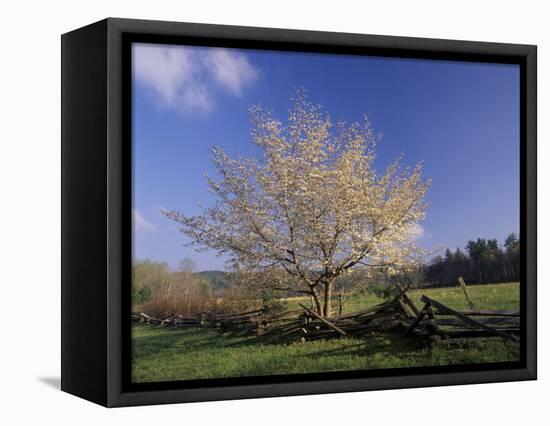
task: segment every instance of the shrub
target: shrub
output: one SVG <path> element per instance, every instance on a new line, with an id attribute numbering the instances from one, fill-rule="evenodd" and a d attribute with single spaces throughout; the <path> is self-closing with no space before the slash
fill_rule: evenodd
<path id="1" fill-rule="evenodd" d="M 278 313 L 283 311 L 287 308 L 287 304 L 283 301 L 278 298 L 274 291 L 269 289 L 264 289 L 261 293 L 260 298 L 262 306 L 267 313 Z"/>
<path id="2" fill-rule="evenodd" d="M 207 281 L 187 271 L 169 273 L 165 280 L 163 285 L 157 287 L 151 300 L 140 308 L 146 312 L 154 316 L 169 315 L 183 315 L 192 314 L 205 311 L 210 309 L 214 302 L 211 296 L 211 291 Z"/>
<path id="3" fill-rule="evenodd" d="M 141 305 L 151 300 L 152 296 L 152 292 L 151 288 L 147 286 L 144 286 L 140 288 L 133 288 L 132 291 L 132 303 L 135 305 Z"/>
<path id="4" fill-rule="evenodd" d="M 400 291 L 396 286 L 386 282 L 380 282 L 376 281 L 369 285 L 368 290 L 370 291 L 378 297 L 387 300 L 392 298 L 398 295 Z"/>

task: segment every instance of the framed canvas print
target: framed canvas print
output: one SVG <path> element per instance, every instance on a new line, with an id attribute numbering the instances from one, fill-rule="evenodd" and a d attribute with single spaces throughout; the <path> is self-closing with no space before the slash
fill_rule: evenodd
<path id="1" fill-rule="evenodd" d="M 536 46 L 117 19 L 107 19 L 62 36 L 62 390 L 106 406 L 119 406 L 536 379 Z"/>

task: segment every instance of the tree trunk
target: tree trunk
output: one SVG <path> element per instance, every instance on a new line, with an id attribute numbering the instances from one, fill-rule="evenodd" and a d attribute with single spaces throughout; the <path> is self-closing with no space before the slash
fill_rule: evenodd
<path id="1" fill-rule="evenodd" d="M 317 313 L 321 316 L 323 316 L 323 310 L 319 296 L 316 291 L 314 287 L 312 290 L 312 296 L 316 306 Z"/>
<path id="2" fill-rule="evenodd" d="M 324 284 L 324 303 L 323 316 L 328 318 L 331 316 L 332 312 L 332 281 L 329 281 Z"/>

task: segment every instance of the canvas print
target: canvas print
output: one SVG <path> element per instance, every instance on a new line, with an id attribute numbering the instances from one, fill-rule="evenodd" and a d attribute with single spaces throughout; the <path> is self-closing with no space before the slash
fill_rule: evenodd
<path id="1" fill-rule="evenodd" d="M 132 382 L 140 383 L 443 366 L 475 366 L 518 361 L 520 356 L 520 93 L 520 71 L 517 65 L 335 54 L 257 50 L 183 45 L 132 43 Z"/>

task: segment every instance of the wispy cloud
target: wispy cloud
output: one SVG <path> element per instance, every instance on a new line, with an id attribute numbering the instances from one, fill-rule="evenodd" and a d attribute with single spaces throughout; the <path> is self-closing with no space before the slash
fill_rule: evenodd
<path id="1" fill-rule="evenodd" d="M 250 63 L 246 57 L 242 54 L 232 52 L 226 49 L 211 49 L 205 59 L 205 63 L 208 69 L 212 74 L 217 82 L 224 88 L 234 95 L 240 97 L 245 87 L 256 80 L 258 76 L 258 72 Z"/>
<path id="2" fill-rule="evenodd" d="M 140 212 L 136 209 L 132 209 L 132 213 L 133 227 L 136 232 L 140 233 L 151 232 L 156 230 L 156 226 L 152 223 L 148 222 Z"/>
<path id="3" fill-rule="evenodd" d="M 200 115 L 210 112 L 214 107 L 219 92 L 226 92 L 233 96 L 240 97 L 245 89 L 257 80 L 259 74 L 257 70 L 243 53 L 229 49 L 180 46 L 170 46 L 150 44 L 134 44 L 133 49 L 133 77 L 142 84 L 150 89 L 158 106 L 185 114 L 196 114 Z"/>

